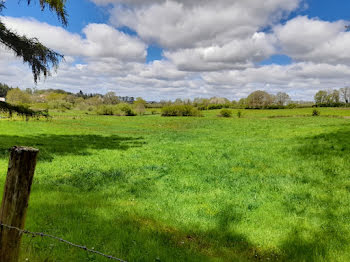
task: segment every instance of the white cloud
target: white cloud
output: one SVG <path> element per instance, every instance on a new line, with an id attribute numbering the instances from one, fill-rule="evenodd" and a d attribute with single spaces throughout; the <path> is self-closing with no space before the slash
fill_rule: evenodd
<path id="1" fill-rule="evenodd" d="M 236 0 L 198 1 L 190 1 L 191 5 L 185 4 L 188 1 L 152 1 L 152 4 L 127 8 L 116 5 L 114 9 L 111 13 L 111 22 L 116 25 L 122 25 L 127 26 L 135 30 L 142 39 L 148 42 L 154 42 L 165 48 L 172 49 L 200 47 L 208 47 L 214 45 L 223 45 L 237 38 L 245 38 L 250 37 L 262 28 L 272 24 L 276 19 L 281 17 L 283 13 L 291 11 L 298 7 L 299 0 L 267 0 L 263 1 L 259 0 Z M 113 1 L 115 3 L 124 1 Z"/>
<path id="2" fill-rule="evenodd" d="M 4 23 L 9 28 L 20 34 L 30 37 L 37 37 L 45 45 L 66 55 L 73 56 L 80 56 L 90 58 L 107 58 L 112 57 L 124 61 L 144 61 L 146 56 L 146 45 L 140 40 L 138 38 L 127 35 L 105 24 L 89 24 L 83 29 L 84 39 L 78 34 L 70 33 L 61 27 L 53 26 L 33 19 L 6 17 L 1 17 L 1 19 Z"/>
<path id="3" fill-rule="evenodd" d="M 348 64 L 350 63 L 350 54 L 349 50 L 350 42 L 350 32 L 346 32 L 346 27 L 347 23 L 344 21 L 329 22 L 316 19 L 311 19 L 304 16 L 300 16 L 288 21 L 285 25 L 279 25 L 274 28 L 274 31 L 280 43 L 282 52 L 290 56 L 297 61 L 312 61 L 317 63 Z"/>
<path id="4" fill-rule="evenodd" d="M 242 69 L 253 66 L 255 62 L 261 61 L 269 57 L 276 51 L 273 45 L 274 39 L 271 35 L 267 35 L 264 33 L 255 33 L 252 37 L 244 39 L 238 39 L 227 43 L 222 46 L 214 46 L 189 49 L 182 49 L 175 51 L 167 51 L 164 55 L 176 64 L 180 70 L 189 71 L 216 71 L 233 68 Z"/>

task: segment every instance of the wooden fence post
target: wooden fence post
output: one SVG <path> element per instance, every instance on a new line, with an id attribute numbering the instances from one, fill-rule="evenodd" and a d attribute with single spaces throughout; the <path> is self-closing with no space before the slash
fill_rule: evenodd
<path id="1" fill-rule="evenodd" d="M 8 170 L 3 197 L 0 213 L 0 223 L 23 229 L 24 227 L 30 192 L 36 164 L 37 157 L 39 150 L 33 148 L 21 147 L 14 147 L 10 149 L 10 156 Z M 17 262 L 19 257 L 21 235 L 17 230 L 0 227 L 0 262 Z"/>

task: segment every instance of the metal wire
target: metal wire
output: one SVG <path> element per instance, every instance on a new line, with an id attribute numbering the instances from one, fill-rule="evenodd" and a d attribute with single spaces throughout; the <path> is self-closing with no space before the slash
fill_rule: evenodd
<path id="1" fill-rule="evenodd" d="M 118 261 L 123 262 L 127 262 L 127 261 L 114 257 L 92 249 L 87 248 L 86 246 L 78 245 L 58 237 L 43 233 L 39 232 L 31 232 L 27 230 L 23 230 L 19 228 L 0 223 L 1 230 L 4 226 L 4 228 L 11 229 L 18 231 L 21 234 L 25 234 L 30 235 L 34 237 L 38 236 L 43 237 L 47 237 L 52 239 L 57 240 L 64 243 L 74 247 L 82 249 L 88 252 L 94 253 L 101 256 L 105 257 L 109 259 Z"/>

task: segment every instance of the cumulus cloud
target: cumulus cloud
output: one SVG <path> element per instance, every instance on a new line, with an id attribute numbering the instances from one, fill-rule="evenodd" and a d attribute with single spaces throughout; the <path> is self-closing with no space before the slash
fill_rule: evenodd
<path id="1" fill-rule="evenodd" d="M 288 21 L 285 25 L 279 25 L 274 28 L 274 31 L 281 47 L 282 52 L 288 55 L 298 61 L 311 61 L 319 63 L 328 63 L 337 64 L 341 63 L 350 64 L 350 54 L 349 50 L 350 42 L 350 32 L 346 32 L 346 27 L 347 23 L 344 21 L 329 22 L 316 19 L 311 19 L 305 16 L 300 16 Z"/>
<path id="2" fill-rule="evenodd" d="M 262 28 L 272 24 L 274 20 L 291 11 L 298 7 L 299 0 L 292 0 L 288 1 L 280 0 L 268 0 L 264 1 L 256 0 L 248 0 L 244 1 L 236 0 L 200 1 L 190 1 L 191 5 L 189 7 L 187 1 L 152 1 L 152 5 L 144 5 L 131 8 L 127 8 L 116 5 L 111 12 L 111 22 L 117 26 L 122 25 L 127 26 L 135 30 L 142 39 L 148 42 L 154 42 L 165 48 L 172 49 L 200 47 L 207 47 L 213 45 L 223 45 L 235 38 L 243 38 L 250 37 Z M 112 1 L 116 3 L 124 1 Z"/>
<path id="3" fill-rule="evenodd" d="M 239 39 L 231 41 L 222 46 L 214 45 L 216 46 L 188 49 L 182 49 L 175 51 L 166 51 L 164 54 L 167 58 L 174 62 L 180 70 L 189 71 L 216 71 L 233 68 L 240 69 L 254 66 L 254 63 L 261 61 L 269 57 L 275 53 L 274 42 L 273 36 L 262 33 L 255 33 L 252 37 L 244 39 Z"/>
<path id="4" fill-rule="evenodd" d="M 146 56 L 146 45 L 140 40 L 138 38 L 127 35 L 106 24 L 88 24 L 83 30 L 84 38 L 79 35 L 67 31 L 61 27 L 53 26 L 33 19 L 6 17 L 1 17 L 1 19 L 6 26 L 16 32 L 29 37 L 37 37 L 45 45 L 66 55 L 73 56 L 81 56 L 89 58 L 116 58 L 123 61 L 144 61 Z"/>

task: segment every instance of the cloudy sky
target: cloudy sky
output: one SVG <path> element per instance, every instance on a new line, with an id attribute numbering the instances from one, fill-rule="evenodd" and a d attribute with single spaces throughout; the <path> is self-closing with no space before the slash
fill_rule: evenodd
<path id="1" fill-rule="evenodd" d="M 18 33 L 37 38 L 47 46 L 65 55 L 65 60 L 51 77 L 38 83 L 37 88 L 58 88 L 74 92 L 80 91 L 104 93 L 114 90 L 118 95 L 141 96 L 149 100 L 221 96 L 231 99 L 238 99 L 246 96 L 254 90 L 265 90 L 272 93 L 281 91 L 289 93 L 294 100 L 311 100 L 317 90 L 339 88 L 350 85 L 350 35 L 345 26 L 350 24 L 350 1 L 346 0 L 156 0 L 67 0 L 67 9 L 69 16 L 69 24 L 66 28 L 62 27 L 54 14 L 49 11 L 41 12 L 38 4 L 27 7 L 26 1 L 6 0 L 6 8 L 0 18 L 6 25 Z M 23 88 L 34 87 L 33 78 L 29 67 L 14 57 L 12 53 L 0 47 L 0 82 Z"/>

